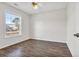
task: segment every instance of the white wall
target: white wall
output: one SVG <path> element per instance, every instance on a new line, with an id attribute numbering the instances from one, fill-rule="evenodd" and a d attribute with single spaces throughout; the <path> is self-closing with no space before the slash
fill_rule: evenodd
<path id="1" fill-rule="evenodd" d="M 59 10 L 52 11 L 41 13 L 36 14 L 32 16 L 31 21 L 31 27 L 32 25 L 31 34 L 32 38 L 38 39 L 51 41 L 60 42 L 66 42 L 66 16 L 65 9 L 57 9 Z"/>
<path id="2" fill-rule="evenodd" d="M 79 1 L 78 3 L 76 2 L 72 3 L 69 3 L 67 7 L 67 44 L 73 56 L 78 57 L 79 57 L 79 38 L 74 36 L 74 34 L 79 33 Z"/>
<path id="3" fill-rule="evenodd" d="M 75 26 L 74 21 L 75 17 L 74 19 L 75 15 L 75 3 L 69 3 L 67 7 L 67 44 L 73 56 L 74 54 L 74 46 L 75 42 L 74 44 L 74 38 L 73 40 L 74 36 L 73 35 L 75 31 Z"/>
<path id="4" fill-rule="evenodd" d="M 28 39 L 29 37 L 29 15 L 24 13 L 24 12 L 17 9 L 6 4 L 2 3 L 0 3 L 0 48 L 1 48 L 14 44 Z M 9 38 L 5 38 L 5 19 L 4 14 L 6 10 L 8 10 L 15 14 L 16 15 L 23 17 L 22 18 L 22 35 L 14 37 Z"/>

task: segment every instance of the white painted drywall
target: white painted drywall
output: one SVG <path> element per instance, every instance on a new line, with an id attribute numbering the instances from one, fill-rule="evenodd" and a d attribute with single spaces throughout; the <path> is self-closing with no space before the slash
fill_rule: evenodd
<path id="1" fill-rule="evenodd" d="M 74 22 L 75 16 L 75 3 L 68 3 L 67 8 L 67 44 L 73 56 L 74 56 L 74 38 L 73 40 L 74 36 L 73 35 L 75 31 L 75 26 Z"/>
<path id="2" fill-rule="evenodd" d="M 60 9 L 52 11 L 41 13 L 36 14 L 32 16 L 31 21 L 31 27 L 32 25 L 31 33 L 31 37 L 37 39 L 45 40 L 49 41 L 62 42 L 66 42 L 66 17 L 65 8 L 61 9 Z"/>
<path id="3" fill-rule="evenodd" d="M 67 7 L 67 44 L 72 54 L 72 56 L 79 57 L 79 38 L 75 37 L 74 34 L 79 33 L 79 3 L 75 2 L 73 3 L 69 3 Z"/>
<path id="4" fill-rule="evenodd" d="M 23 12 L 24 11 L 20 11 L 20 10 L 15 8 L 3 3 L 0 3 L 0 48 L 3 48 L 10 45 L 23 41 L 28 39 L 29 37 L 29 15 Z M 4 15 L 5 11 L 6 11 L 9 10 L 10 11 L 16 15 L 23 17 L 22 18 L 22 35 L 14 37 L 6 38 L 5 37 L 5 16 L 4 18 L 5 13 Z"/>

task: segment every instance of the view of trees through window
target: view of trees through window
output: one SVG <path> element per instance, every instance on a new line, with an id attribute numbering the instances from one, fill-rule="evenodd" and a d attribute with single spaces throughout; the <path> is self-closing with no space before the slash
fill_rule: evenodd
<path id="1" fill-rule="evenodd" d="M 6 20 L 6 36 L 10 36 L 18 34 L 22 33 L 21 32 L 21 27 L 20 29 L 21 25 L 21 18 L 18 16 L 7 13 L 5 14 L 6 18 L 5 16 Z"/>

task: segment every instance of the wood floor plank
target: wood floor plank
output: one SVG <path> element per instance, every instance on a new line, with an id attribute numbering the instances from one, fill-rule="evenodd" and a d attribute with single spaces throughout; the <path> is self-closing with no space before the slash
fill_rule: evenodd
<path id="1" fill-rule="evenodd" d="M 0 49 L 0 57 L 71 57 L 72 56 L 66 44 L 64 43 L 53 42 L 47 41 L 37 40 L 33 39 L 29 39 L 29 40 L 23 42 L 10 46 L 3 49 Z"/>

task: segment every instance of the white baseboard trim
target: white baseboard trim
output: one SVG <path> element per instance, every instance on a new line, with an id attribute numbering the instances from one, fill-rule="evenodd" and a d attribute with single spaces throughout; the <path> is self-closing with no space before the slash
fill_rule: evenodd
<path id="1" fill-rule="evenodd" d="M 0 49 L 6 48 L 6 47 L 17 44 L 21 42 L 25 41 L 29 39 L 41 40 L 45 41 L 56 42 L 65 43 L 67 42 L 63 42 L 57 41 L 49 40 L 37 38 L 33 38 L 27 37 L 29 38 L 25 37 L 24 38 L 20 38 L 24 40 L 19 40 L 14 42 L 10 44 L 5 44 L 7 45 L 0 46 Z"/>
<path id="2" fill-rule="evenodd" d="M 74 56 L 74 54 L 71 48 L 72 47 L 70 47 L 68 42 L 66 42 L 67 45 L 72 56 L 73 58 Z"/>
<path id="3" fill-rule="evenodd" d="M 21 38 L 24 40 L 19 40 L 14 42 L 10 44 L 6 44 L 6 45 L 0 47 L 0 49 L 1 49 L 14 45 L 24 41 L 29 40 L 29 36 L 28 39 L 26 36 L 25 38 Z"/>
<path id="4" fill-rule="evenodd" d="M 37 38 L 32 38 L 30 39 L 40 40 L 47 41 L 56 42 L 65 43 L 67 43 L 63 41 L 59 41 L 49 40 Z"/>

